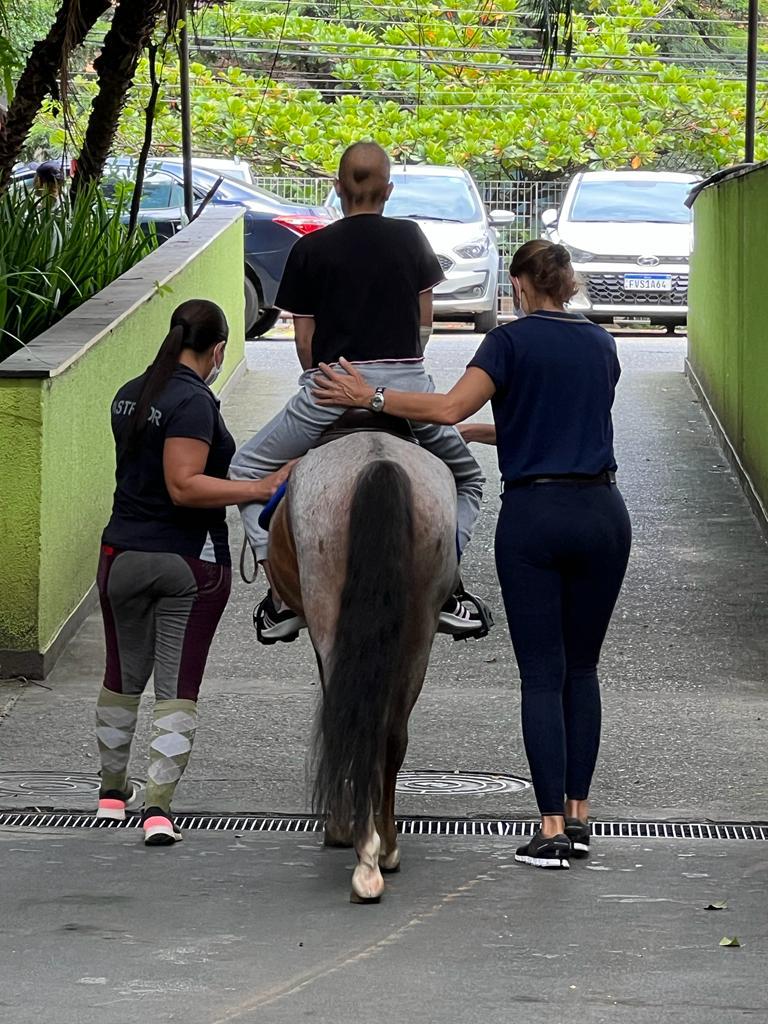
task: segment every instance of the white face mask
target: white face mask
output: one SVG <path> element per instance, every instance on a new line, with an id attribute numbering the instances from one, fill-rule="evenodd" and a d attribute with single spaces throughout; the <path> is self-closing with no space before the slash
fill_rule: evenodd
<path id="1" fill-rule="evenodd" d="M 516 319 L 524 318 L 528 315 L 522 307 L 522 294 L 519 289 L 513 287 L 513 313 Z"/>
<path id="2" fill-rule="evenodd" d="M 223 363 L 223 354 L 222 357 L 221 363 L 217 363 L 215 354 L 214 356 L 214 361 L 212 369 L 204 381 L 207 386 L 212 386 L 219 376 L 221 372 Z"/>

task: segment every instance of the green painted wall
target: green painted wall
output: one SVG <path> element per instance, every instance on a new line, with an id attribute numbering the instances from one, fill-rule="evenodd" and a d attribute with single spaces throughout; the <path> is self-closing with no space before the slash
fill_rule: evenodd
<path id="1" fill-rule="evenodd" d="M 40 469 L 42 446 L 42 399 L 40 382 L 31 380 L 10 381 L 0 380 L 0 649 L 35 649 L 38 641 L 37 613 L 39 599 Z"/>
<path id="2" fill-rule="evenodd" d="M 144 295 L 128 315 L 62 372 L 44 379 L 0 379 L 0 649 L 45 651 L 93 584 L 98 556 L 98 539 L 109 514 L 114 481 L 114 455 L 109 413 L 111 400 L 118 387 L 147 367 L 165 336 L 173 309 L 188 298 L 211 298 L 224 308 L 230 324 L 230 338 L 219 388 L 242 363 L 244 357 L 243 230 L 240 218 L 223 226 L 219 218 L 215 238 L 200 252 L 179 248 L 179 266 L 157 290 L 151 277 L 145 282 Z M 141 264 L 130 272 L 133 278 L 143 270 Z M 87 315 L 87 307 L 79 308 L 80 319 Z"/>
<path id="3" fill-rule="evenodd" d="M 768 312 L 768 166 L 761 166 L 739 177 L 728 178 L 703 190 L 694 203 L 694 244 L 689 293 L 689 363 L 763 503 L 768 504 Z"/>

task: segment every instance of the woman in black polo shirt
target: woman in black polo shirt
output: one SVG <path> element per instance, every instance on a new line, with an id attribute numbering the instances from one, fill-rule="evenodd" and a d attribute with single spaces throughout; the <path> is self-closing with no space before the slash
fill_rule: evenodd
<path id="1" fill-rule="evenodd" d="M 515 854 L 518 861 L 540 867 L 569 867 L 569 855 L 584 856 L 589 851 L 588 794 L 599 747 L 601 708 L 597 669 L 600 652 L 627 565 L 631 539 L 629 516 L 616 483 L 611 410 L 620 370 L 614 340 L 606 330 L 563 308 L 577 289 L 567 249 L 543 240 L 532 240 L 517 250 L 509 271 L 525 317 L 489 332 L 461 379 L 447 395 L 384 391 L 385 411 L 417 421 L 456 424 L 491 400 L 495 426 L 465 425 L 464 439 L 496 443 L 504 490 L 496 537 L 496 560 L 511 636 L 522 681 L 522 720 L 524 741 L 542 821 L 539 832 Z M 315 381 L 319 400 L 328 404 L 368 406 L 375 391 L 349 363 L 346 376 L 322 366 L 327 378 Z"/>
<path id="2" fill-rule="evenodd" d="M 171 816 L 171 799 L 190 755 L 197 723 L 197 699 L 209 648 L 230 593 L 231 573 L 225 505 L 267 500 L 288 475 L 290 466 L 261 480 L 233 481 L 226 479 L 235 444 L 221 416 L 218 401 L 209 387 L 221 369 L 229 329 L 223 311 L 212 302 L 194 299 L 179 306 L 173 314 L 169 331 L 148 371 L 120 388 L 110 408 L 116 447 L 116 485 L 112 515 L 103 535 L 98 582 L 106 639 L 106 671 L 96 710 L 96 731 L 101 763 L 101 786 L 97 817 L 122 820 L 139 793 L 126 774 L 141 696 L 153 671 L 155 695 L 143 826 L 147 845 L 169 845 L 182 838 Z"/>

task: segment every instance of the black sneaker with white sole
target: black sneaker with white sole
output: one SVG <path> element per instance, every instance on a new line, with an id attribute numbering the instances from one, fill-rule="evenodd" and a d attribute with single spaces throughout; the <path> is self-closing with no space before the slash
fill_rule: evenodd
<path id="1" fill-rule="evenodd" d="M 462 588 L 448 599 L 443 606 L 440 613 L 438 627 L 438 632 L 453 636 L 455 640 L 474 638 L 478 639 L 486 636 L 493 623 L 493 616 L 485 602 L 466 591 Z"/>
<path id="2" fill-rule="evenodd" d="M 304 619 L 288 608 L 278 611 L 275 607 L 270 589 L 263 600 L 254 610 L 253 619 L 258 641 L 265 645 L 270 645 L 280 641 L 291 642 L 297 638 L 300 630 L 306 627 L 306 623 Z"/>
<path id="3" fill-rule="evenodd" d="M 546 837 L 538 830 L 527 844 L 518 848 L 515 854 L 515 861 L 537 867 L 555 869 L 568 869 L 570 865 L 568 859 L 571 849 L 571 842 L 565 834 L 559 834 L 553 837 Z"/>
<path id="4" fill-rule="evenodd" d="M 569 840 L 571 845 L 571 855 L 576 858 L 584 858 L 588 856 L 590 851 L 590 828 L 589 824 L 577 818 L 565 817 L 565 833 Z"/>
<path id="5" fill-rule="evenodd" d="M 142 823 L 144 834 L 144 845 L 149 846 L 164 846 L 173 845 L 182 840 L 183 836 L 170 814 L 158 807 L 149 807 L 144 810 Z"/>

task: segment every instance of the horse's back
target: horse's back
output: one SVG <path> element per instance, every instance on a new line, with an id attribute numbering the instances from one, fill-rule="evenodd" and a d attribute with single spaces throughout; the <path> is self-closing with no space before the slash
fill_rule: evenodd
<path id="1" fill-rule="evenodd" d="M 362 471 L 380 461 L 392 463 L 400 469 L 407 479 L 413 526 L 410 558 L 413 587 L 423 594 L 427 604 L 439 606 L 450 592 L 457 575 L 456 536 L 456 491 L 452 473 L 442 461 L 412 442 L 383 433 L 355 433 L 329 443 L 308 453 L 294 470 L 289 487 L 290 518 L 299 567 L 304 611 L 308 622 L 315 621 L 323 632 L 335 622 L 338 609 L 332 597 L 340 592 L 347 568 L 350 510 Z M 370 537 L 366 539 L 374 552 L 377 541 L 372 520 Z"/>

